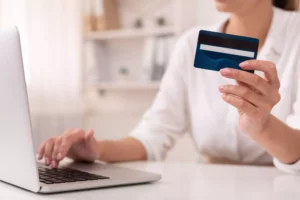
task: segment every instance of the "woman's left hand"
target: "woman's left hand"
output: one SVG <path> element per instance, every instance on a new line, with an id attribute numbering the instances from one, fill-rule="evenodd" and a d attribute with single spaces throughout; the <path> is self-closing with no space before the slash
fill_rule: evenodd
<path id="1" fill-rule="evenodd" d="M 273 107 L 279 102 L 281 98 L 279 93 L 280 83 L 275 64 L 266 61 L 254 60 L 247 61 L 240 64 L 240 68 L 247 70 L 256 70 L 264 72 L 264 78 L 254 74 L 240 70 L 226 68 L 221 70 L 221 75 L 227 78 L 236 80 L 238 85 L 225 85 L 220 87 L 219 89 L 222 94 L 222 97 L 224 101 L 238 109 L 240 115 L 239 122 L 239 126 L 242 131 L 250 135 L 262 133 L 267 128 Z"/>

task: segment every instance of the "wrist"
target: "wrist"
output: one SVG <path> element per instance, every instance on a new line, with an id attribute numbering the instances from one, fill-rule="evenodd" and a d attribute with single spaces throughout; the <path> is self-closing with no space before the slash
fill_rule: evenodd
<path id="1" fill-rule="evenodd" d="M 270 114 L 265 121 L 264 124 L 262 124 L 261 128 L 257 129 L 256 131 L 251 134 L 249 134 L 250 137 L 256 141 L 260 141 L 258 140 L 265 138 L 269 140 L 270 138 L 271 140 L 272 134 L 272 129 L 271 131 L 273 120 L 274 120 L 274 116 Z"/>
<path id="2" fill-rule="evenodd" d="M 267 119 L 263 125 L 261 131 L 260 129 L 259 135 L 263 135 L 269 137 L 269 135 L 271 132 L 271 130 L 270 130 L 272 126 L 272 124 L 274 120 L 274 116 L 270 114 L 267 118 Z"/>
<path id="3" fill-rule="evenodd" d="M 105 150 L 106 146 L 105 148 L 107 141 L 103 140 L 99 141 L 97 141 L 98 147 L 97 151 L 98 149 L 98 158 L 96 159 L 103 161 L 104 156 L 105 157 L 104 153 L 105 155 Z"/>
<path id="4" fill-rule="evenodd" d="M 115 141 L 103 140 L 97 142 L 98 144 L 98 160 L 106 162 L 111 162 L 111 156 L 112 158 L 111 153 L 112 149 L 116 149 L 114 148 L 115 144 Z"/>

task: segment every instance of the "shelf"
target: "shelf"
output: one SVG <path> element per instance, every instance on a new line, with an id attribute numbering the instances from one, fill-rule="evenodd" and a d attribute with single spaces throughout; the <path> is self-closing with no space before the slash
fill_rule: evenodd
<path id="1" fill-rule="evenodd" d="M 106 83 L 102 83 L 94 85 L 91 85 L 92 88 L 101 90 L 120 91 L 139 91 L 143 90 L 145 91 L 154 90 L 158 90 L 160 85 L 160 82 L 110 82 Z"/>
<path id="2" fill-rule="evenodd" d="M 86 34 L 85 39 L 88 40 L 104 40 L 125 39 L 135 38 L 153 36 L 172 35 L 176 35 L 176 30 L 174 26 L 170 26 L 168 27 L 161 28 L 143 29 L 132 29 L 114 30 L 94 32 L 93 32 Z"/>

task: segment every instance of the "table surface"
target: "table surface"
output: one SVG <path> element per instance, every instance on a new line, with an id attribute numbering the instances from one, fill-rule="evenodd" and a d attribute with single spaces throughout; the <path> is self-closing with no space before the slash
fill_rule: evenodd
<path id="1" fill-rule="evenodd" d="M 272 167 L 235 166 L 225 165 L 209 165 L 193 163 L 189 163 L 167 162 L 163 163 L 143 162 L 118 164 L 122 166 L 162 174 L 162 180 L 157 183 L 122 187 L 103 189 L 90 190 L 86 191 L 47 195 L 35 194 L 0 182 L 0 199 L 40 200 L 68 200 L 107 199 L 112 200 L 116 199 L 129 200 L 154 200 L 152 199 L 175 200 L 201 199 L 210 200 L 246 200 L 250 199 L 261 200 L 271 199 L 273 200 L 300 199 L 300 176 L 295 176 L 283 173 Z"/>

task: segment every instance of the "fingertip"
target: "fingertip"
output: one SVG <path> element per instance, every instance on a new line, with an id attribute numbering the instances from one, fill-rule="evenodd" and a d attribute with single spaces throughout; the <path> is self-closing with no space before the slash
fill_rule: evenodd
<path id="1" fill-rule="evenodd" d="M 40 160 L 44 157 L 44 154 L 45 150 L 44 146 L 42 146 L 37 153 L 37 159 Z"/>
<path id="2" fill-rule="evenodd" d="M 63 158 L 61 153 L 59 153 L 58 152 L 57 157 L 56 159 L 59 161 L 63 159 L 61 158 Z"/>
<path id="3" fill-rule="evenodd" d="M 50 166 L 53 170 L 55 163 L 54 165 L 54 161 L 52 161 L 50 165 Z"/>
<path id="4" fill-rule="evenodd" d="M 45 165 L 48 166 L 51 164 L 51 160 L 47 157 L 45 159 Z"/>
<path id="5" fill-rule="evenodd" d="M 228 97 L 228 95 L 226 94 L 222 94 L 222 96 L 223 100 L 227 101 Z"/>
<path id="6" fill-rule="evenodd" d="M 220 87 L 218 88 L 220 92 L 224 92 L 224 90 L 225 86 L 223 84 L 222 86 L 218 86 Z"/>
<path id="7" fill-rule="evenodd" d="M 86 137 L 88 139 L 92 138 L 94 135 L 94 130 L 89 130 L 91 131 L 87 132 Z"/>
<path id="8" fill-rule="evenodd" d="M 241 63 L 238 65 L 242 68 L 246 69 L 249 65 L 250 64 L 249 61 L 246 61 Z"/>
<path id="9" fill-rule="evenodd" d="M 58 161 L 55 161 L 55 165 L 54 168 L 58 168 Z"/>
<path id="10" fill-rule="evenodd" d="M 60 161 L 56 161 L 56 168 L 60 167 L 59 166 Z"/>
<path id="11" fill-rule="evenodd" d="M 220 70 L 221 75 L 226 76 L 230 75 L 232 72 L 232 70 L 228 68 L 224 68 Z"/>
<path id="12" fill-rule="evenodd" d="M 51 163 L 50 167 L 53 169 L 55 169 L 57 166 L 56 161 L 53 160 Z"/>
<path id="13" fill-rule="evenodd" d="M 91 137 L 93 137 L 95 133 L 93 132 L 95 131 L 91 131 L 90 136 Z"/>

